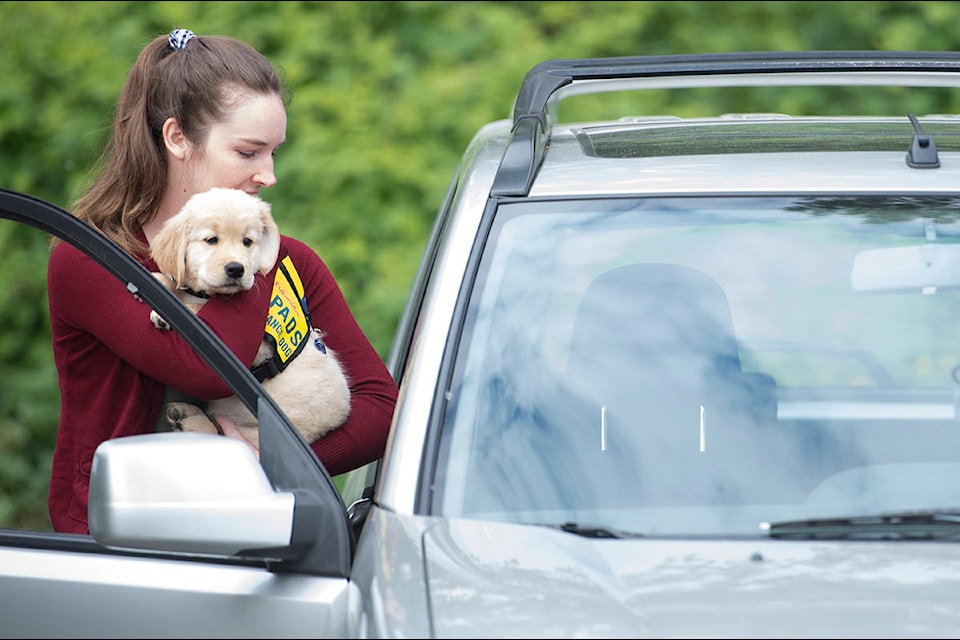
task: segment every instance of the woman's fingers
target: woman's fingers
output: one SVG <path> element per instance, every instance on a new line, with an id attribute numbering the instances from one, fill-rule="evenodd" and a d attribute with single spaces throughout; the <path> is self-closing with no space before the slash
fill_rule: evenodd
<path id="1" fill-rule="evenodd" d="M 215 418 L 223 432 L 223 435 L 241 440 L 250 446 L 259 460 L 259 451 L 256 445 L 245 437 L 243 433 L 233 420 L 227 417 L 219 415 Z"/>

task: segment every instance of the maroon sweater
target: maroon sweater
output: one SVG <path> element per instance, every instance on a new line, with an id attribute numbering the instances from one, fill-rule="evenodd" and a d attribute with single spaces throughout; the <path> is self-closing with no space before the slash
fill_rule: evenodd
<path id="1" fill-rule="evenodd" d="M 152 432 L 166 386 L 208 400 L 229 395 L 231 391 L 177 332 L 157 330 L 150 321 L 150 307 L 132 296 L 126 286 L 69 243 L 61 242 L 52 252 L 48 267 L 48 291 L 54 359 L 58 370 L 61 398 L 60 422 L 53 459 L 48 506 L 53 529 L 63 532 L 88 533 L 87 514 L 90 469 L 95 448 L 109 438 Z M 345 424 L 314 443 L 313 448 L 332 476 L 378 459 L 383 453 L 398 391 L 386 367 L 358 325 L 330 271 L 316 253 L 305 243 L 283 236 L 280 256 L 289 253 L 301 277 L 314 325 L 326 333 L 325 341 L 338 355 L 347 373 L 352 393 L 350 416 Z M 263 335 L 275 270 L 265 277 L 258 273 L 252 290 L 207 301 L 199 315 L 248 367 L 252 363 Z M 143 261 L 148 270 L 157 271 L 155 263 Z"/>

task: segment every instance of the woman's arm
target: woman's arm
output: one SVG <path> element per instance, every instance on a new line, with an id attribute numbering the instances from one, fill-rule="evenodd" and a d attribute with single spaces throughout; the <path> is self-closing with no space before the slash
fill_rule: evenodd
<path id="1" fill-rule="evenodd" d="M 150 321 L 150 307 L 130 294 L 122 283 L 84 254 L 67 243 L 60 243 L 51 254 L 48 266 L 48 291 L 51 313 L 59 322 L 94 336 L 120 358 L 157 381 L 199 398 L 210 399 L 230 395 L 232 391 L 182 337 L 174 331 L 158 330 Z M 259 274 L 253 290 L 222 299 L 210 299 L 199 315 L 239 358 L 249 366 L 253 360 L 261 340 L 269 301 L 270 286 Z"/>

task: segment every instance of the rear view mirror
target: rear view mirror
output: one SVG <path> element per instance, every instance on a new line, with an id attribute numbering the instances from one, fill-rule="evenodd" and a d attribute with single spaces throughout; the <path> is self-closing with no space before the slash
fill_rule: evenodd
<path id="1" fill-rule="evenodd" d="M 851 286 L 857 291 L 919 293 L 932 294 L 941 289 L 960 288 L 960 244 L 925 243 L 921 245 L 861 251 L 855 258 L 851 278 Z"/>

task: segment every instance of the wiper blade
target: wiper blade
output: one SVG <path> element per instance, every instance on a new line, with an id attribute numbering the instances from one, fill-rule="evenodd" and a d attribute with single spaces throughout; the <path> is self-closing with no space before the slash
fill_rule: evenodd
<path id="1" fill-rule="evenodd" d="M 619 531 L 600 526 L 588 525 L 572 522 L 568 522 L 561 525 L 549 525 L 547 526 L 584 537 L 593 538 L 611 538 L 611 539 L 644 537 L 641 534 Z"/>
<path id="2" fill-rule="evenodd" d="M 960 511 L 917 511 L 916 512 L 888 513 L 873 515 L 833 518 L 820 518 L 769 523 L 765 522 L 760 523 L 760 528 L 773 538 L 830 539 L 930 539 L 960 538 Z"/>

